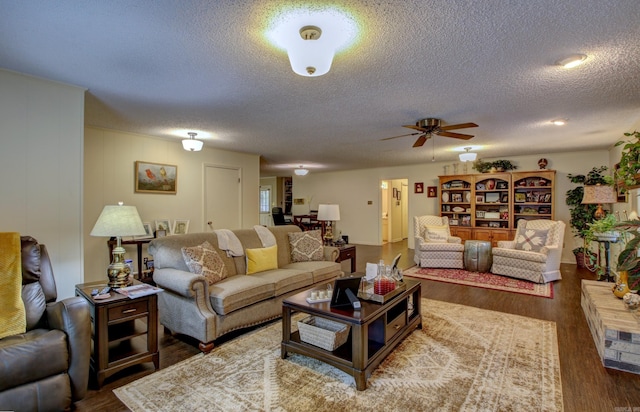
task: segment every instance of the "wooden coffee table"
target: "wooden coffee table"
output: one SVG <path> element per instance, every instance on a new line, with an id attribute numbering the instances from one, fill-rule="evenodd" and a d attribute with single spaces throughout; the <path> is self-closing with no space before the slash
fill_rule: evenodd
<path id="1" fill-rule="evenodd" d="M 310 304 L 306 300 L 312 290 L 299 293 L 283 300 L 283 338 L 281 346 L 281 357 L 285 359 L 288 353 L 297 353 L 323 361 L 353 376 L 358 390 L 365 390 L 367 380 L 372 372 L 405 337 L 412 333 L 414 329 L 422 327 L 422 319 L 420 314 L 421 282 L 405 278 L 406 290 L 384 304 L 361 300 L 362 308 L 357 311 L 348 307 L 331 308 L 328 302 Z M 350 336 L 346 343 L 333 351 L 328 351 L 300 340 L 299 331 L 291 333 L 291 315 L 294 310 L 300 312 L 351 325 Z"/>

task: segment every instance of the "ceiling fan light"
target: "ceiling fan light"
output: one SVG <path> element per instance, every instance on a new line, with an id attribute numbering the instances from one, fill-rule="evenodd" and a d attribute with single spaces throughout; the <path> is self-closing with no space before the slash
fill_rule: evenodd
<path id="1" fill-rule="evenodd" d="M 187 134 L 189 134 L 190 138 L 182 140 L 183 149 L 187 151 L 199 151 L 201 150 L 203 146 L 203 142 L 199 140 L 196 140 L 195 137 L 198 134 L 196 133 L 191 132 Z"/>
<path id="2" fill-rule="evenodd" d="M 303 167 L 302 165 L 300 166 L 294 170 L 294 173 L 299 176 L 304 176 L 308 174 L 309 170 L 304 168 Z"/>
<path id="3" fill-rule="evenodd" d="M 586 60 L 587 56 L 583 54 L 576 54 L 569 56 L 566 58 L 558 61 L 557 64 L 567 69 L 576 67 L 577 66 L 582 64 Z"/>

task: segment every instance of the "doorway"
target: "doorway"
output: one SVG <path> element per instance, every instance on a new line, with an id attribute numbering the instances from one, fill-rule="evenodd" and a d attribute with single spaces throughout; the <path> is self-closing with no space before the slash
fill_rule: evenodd
<path id="1" fill-rule="evenodd" d="M 380 188 L 381 210 L 380 222 L 381 234 L 381 243 L 396 242 L 408 238 L 408 179 L 386 179 L 381 181 Z"/>

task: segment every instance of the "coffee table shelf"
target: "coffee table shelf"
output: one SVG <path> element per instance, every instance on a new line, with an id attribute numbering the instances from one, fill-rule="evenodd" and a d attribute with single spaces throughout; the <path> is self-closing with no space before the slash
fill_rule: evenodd
<path id="1" fill-rule="evenodd" d="M 372 372 L 405 337 L 412 333 L 414 329 L 423 327 L 420 312 L 421 282 L 405 278 L 406 290 L 385 304 L 361 300 L 361 309 L 357 311 L 350 308 L 331 308 L 329 302 L 310 304 L 306 301 L 309 290 L 292 296 L 283 301 L 283 338 L 281 348 L 281 356 L 284 360 L 289 353 L 297 353 L 320 360 L 348 373 L 355 378 L 357 390 L 366 390 L 366 380 Z M 295 311 L 351 325 L 351 330 L 347 342 L 333 351 L 328 351 L 300 340 L 299 332 L 291 330 L 291 314 Z"/>

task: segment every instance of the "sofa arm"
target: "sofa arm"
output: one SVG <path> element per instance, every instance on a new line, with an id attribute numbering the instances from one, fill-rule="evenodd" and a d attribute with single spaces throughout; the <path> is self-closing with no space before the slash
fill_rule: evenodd
<path id="1" fill-rule="evenodd" d="M 200 290 L 204 291 L 205 296 L 208 296 L 208 283 L 204 276 L 195 274 L 172 268 L 163 268 L 161 269 L 155 269 L 153 276 L 154 282 L 160 287 L 187 298 L 193 299 Z"/>
<path id="2" fill-rule="evenodd" d="M 497 247 L 500 248 L 511 249 L 515 249 L 515 241 L 498 241 L 497 243 Z"/>
<path id="3" fill-rule="evenodd" d="M 337 259 L 339 255 L 339 249 L 335 247 L 329 246 L 324 246 L 324 260 L 327 261 L 335 262 Z"/>
<path id="4" fill-rule="evenodd" d="M 447 243 L 460 244 L 462 243 L 461 237 L 451 236 L 447 238 Z"/>
<path id="5" fill-rule="evenodd" d="M 46 308 L 47 320 L 50 328 L 62 330 L 67 336 L 69 347 L 69 370 L 68 372 L 71 384 L 72 398 L 75 401 L 85 398 L 88 386 L 90 364 L 91 342 L 91 321 L 89 304 L 83 297 L 72 297 L 53 303 L 49 303 Z"/>

